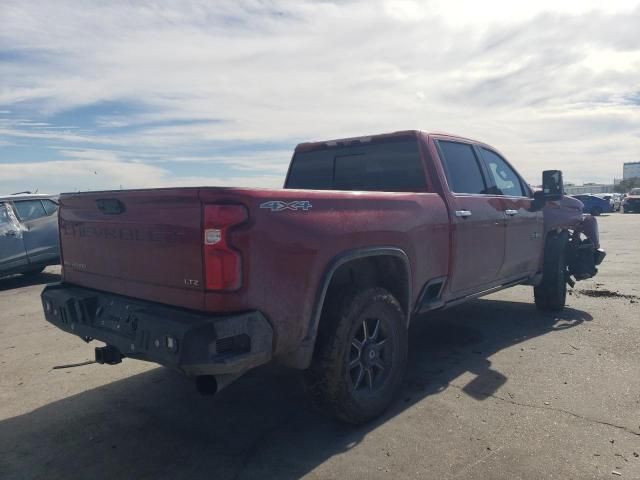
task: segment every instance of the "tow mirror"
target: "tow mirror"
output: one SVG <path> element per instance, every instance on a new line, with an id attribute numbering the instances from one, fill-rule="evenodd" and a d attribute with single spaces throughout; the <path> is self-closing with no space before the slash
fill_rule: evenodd
<path id="1" fill-rule="evenodd" d="M 542 190 L 545 201 L 554 200 L 559 200 L 562 198 L 564 191 L 562 173 L 560 170 L 545 170 L 543 174 Z"/>
<path id="2" fill-rule="evenodd" d="M 548 170 L 543 172 L 543 179 L 542 190 L 533 192 L 533 200 L 531 204 L 531 211 L 537 211 L 542 209 L 547 201 L 560 200 L 564 193 L 562 173 L 560 170 Z"/>

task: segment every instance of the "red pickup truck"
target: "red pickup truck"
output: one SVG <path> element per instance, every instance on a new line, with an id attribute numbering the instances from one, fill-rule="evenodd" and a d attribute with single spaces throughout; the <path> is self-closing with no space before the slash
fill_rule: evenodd
<path id="1" fill-rule="evenodd" d="M 497 150 L 483 143 L 451 135 L 404 131 L 390 134 L 299 144 L 293 156 L 283 189 L 255 189 L 210 187 L 156 189 L 65 194 L 60 197 L 60 237 L 63 268 L 63 282 L 47 286 L 41 296 L 47 321 L 88 341 L 99 340 L 107 345 L 95 349 L 98 363 L 117 364 L 124 357 L 145 360 L 176 368 L 195 379 L 200 392 L 214 393 L 251 368 L 274 361 L 305 371 L 305 383 L 317 405 L 346 421 L 360 424 L 382 413 L 400 388 L 407 361 L 408 324 L 419 314 L 449 307 L 517 284 L 533 285 L 536 306 L 549 311 L 564 307 L 567 283 L 593 276 L 605 253 L 599 249 L 597 226 L 594 218 L 583 214 L 581 202 L 562 195 L 561 172 L 548 170 L 543 176 L 543 190 L 535 193 Z"/>

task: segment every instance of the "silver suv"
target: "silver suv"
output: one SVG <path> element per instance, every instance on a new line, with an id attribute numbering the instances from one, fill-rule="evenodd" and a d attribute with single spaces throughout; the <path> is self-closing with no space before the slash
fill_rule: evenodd
<path id="1" fill-rule="evenodd" d="M 17 273 L 28 274 L 38 274 L 47 266 L 59 263 L 58 226 L 57 212 L 58 208 L 57 196 L 30 194 L 21 194 L 0 197 L 0 277 Z"/>

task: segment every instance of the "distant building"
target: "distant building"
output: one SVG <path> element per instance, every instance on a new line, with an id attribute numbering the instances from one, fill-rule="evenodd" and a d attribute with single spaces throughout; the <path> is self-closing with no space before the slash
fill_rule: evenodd
<path id="1" fill-rule="evenodd" d="M 592 194 L 609 193 L 613 192 L 613 185 L 609 184 L 605 184 L 587 183 L 581 186 L 565 183 L 564 186 L 565 193 L 568 195 L 587 194 Z"/>
<path id="2" fill-rule="evenodd" d="M 640 162 L 628 162 L 623 164 L 623 179 L 628 179 L 638 177 L 640 177 Z"/>

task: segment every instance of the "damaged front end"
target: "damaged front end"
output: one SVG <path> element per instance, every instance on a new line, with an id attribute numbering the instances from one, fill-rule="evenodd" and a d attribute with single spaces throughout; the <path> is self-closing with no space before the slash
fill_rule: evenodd
<path id="1" fill-rule="evenodd" d="M 572 230 L 570 230 L 570 235 L 566 250 L 566 257 L 568 272 L 567 282 L 573 287 L 575 281 L 585 280 L 594 276 L 598 273 L 597 266 L 601 264 L 607 253 L 600 248 L 599 244 L 597 223 L 595 218 L 587 214 L 583 220 Z"/>
<path id="2" fill-rule="evenodd" d="M 550 202 L 544 207 L 545 232 L 558 231 L 568 231 L 569 235 L 566 247 L 565 255 L 567 267 L 567 283 L 573 287 L 576 281 L 584 280 L 595 276 L 598 272 L 597 266 L 601 264 L 606 255 L 605 251 L 600 248 L 599 235 L 597 220 L 589 214 L 583 213 L 583 204 L 578 200 L 564 195 L 560 201 Z"/>
<path id="3" fill-rule="evenodd" d="M 8 236 L 19 239 L 23 238 L 23 232 L 27 230 L 19 221 L 10 207 L 0 202 L 0 236 Z"/>

